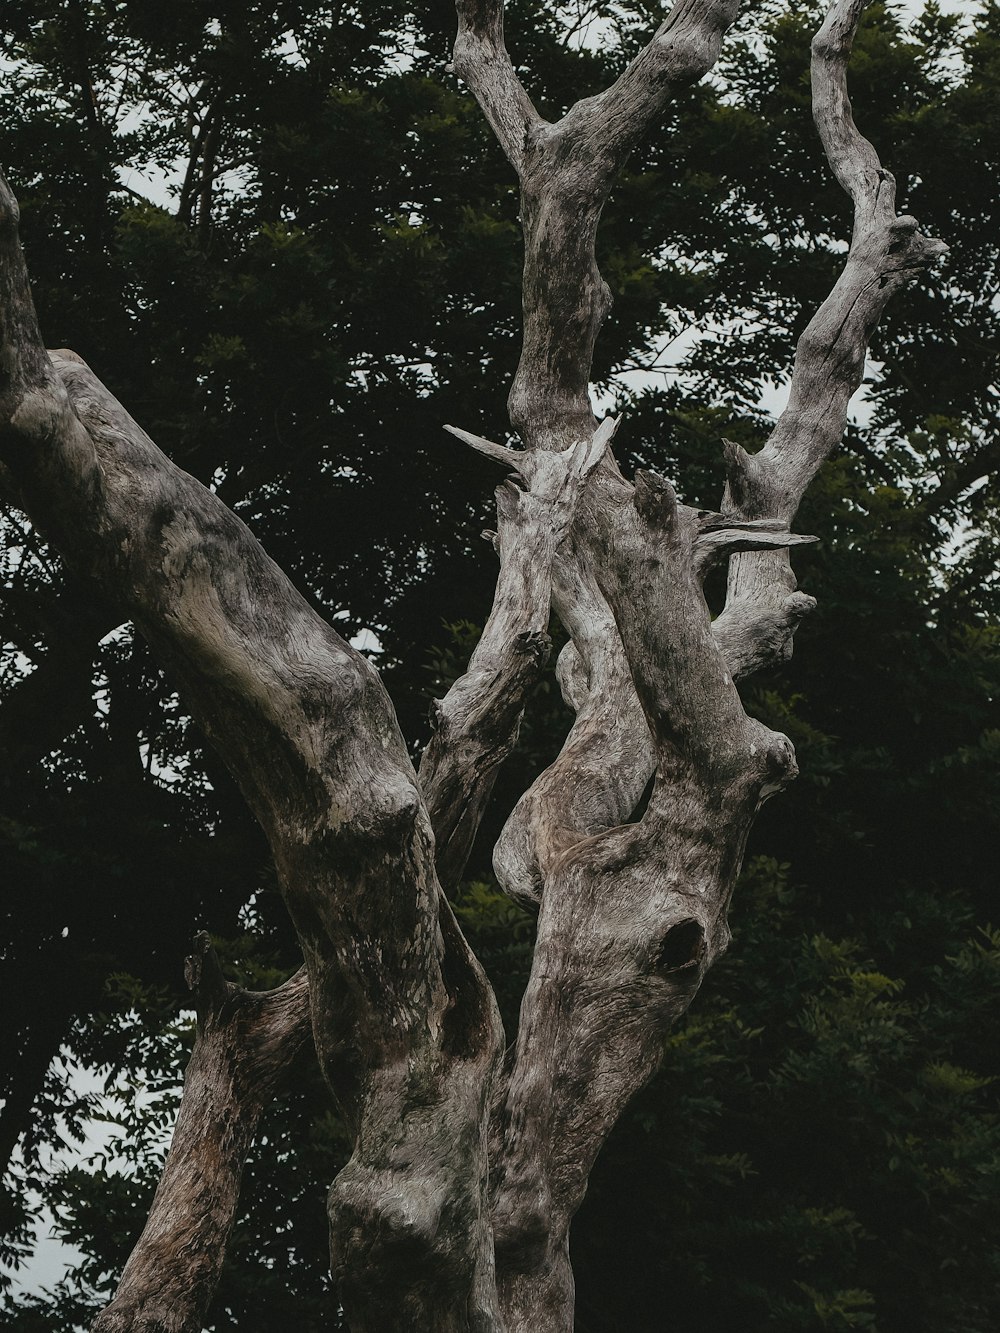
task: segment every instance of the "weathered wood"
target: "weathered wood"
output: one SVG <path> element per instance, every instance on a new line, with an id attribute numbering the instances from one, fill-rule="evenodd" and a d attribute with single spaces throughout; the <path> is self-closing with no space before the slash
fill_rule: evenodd
<path id="1" fill-rule="evenodd" d="M 185 970 L 197 1009 L 197 1038 L 186 1072 L 182 1103 L 165 1166 L 144 1230 L 127 1263 L 114 1299 L 93 1324 L 93 1333 L 184 1333 L 202 1328 L 219 1277 L 235 1215 L 245 1160 L 262 1114 L 311 1041 L 307 978 L 303 969 L 277 990 L 260 993 L 246 991 L 225 981 L 207 935 L 200 935 Z"/>
<path id="2" fill-rule="evenodd" d="M 583 514 L 556 555 L 552 594 L 554 608 L 571 638 L 559 659 L 559 677 L 566 702 L 575 709 L 575 720 L 557 759 L 540 775 L 516 805 L 494 850 L 494 868 L 505 891 L 523 904 L 539 907 L 546 880 L 567 850 L 585 838 L 625 822 L 633 812 L 654 770 L 654 753 L 652 739 L 636 693 L 613 613 L 600 587 L 595 568 L 583 548 L 586 529 Z"/>
<path id="3" fill-rule="evenodd" d="M 516 454 L 453 427 L 449 430 L 477 450 L 513 469 L 516 481 L 508 481 L 497 490 L 498 529 L 496 543 L 501 565 L 492 609 L 466 672 L 432 708 L 435 731 L 421 759 L 419 778 L 436 836 L 438 873 L 446 886 L 457 885 L 500 765 L 515 745 L 526 698 L 550 652 L 549 625 L 554 554 L 574 520 L 579 492 L 603 454 L 604 440 L 598 435 L 560 453 Z"/>
<path id="4" fill-rule="evenodd" d="M 716 62 L 723 35 L 736 16 L 738 0 L 678 0 L 651 40 L 609 90 L 576 103 L 555 125 L 542 119 L 527 100 L 502 47 L 503 0 L 458 0 L 459 31 L 454 65 L 481 105 L 521 180 L 521 213 L 525 244 L 522 353 L 509 398 L 510 418 L 529 448 L 563 448 L 590 435 L 595 428 L 588 389 L 595 340 L 612 303 L 610 292 L 599 271 L 595 253 L 596 228 L 612 185 L 638 138 L 648 130 L 677 91 L 705 75 Z M 476 33 L 476 60 L 469 58 L 471 33 Z"/>
<path id="5" fill-rule="evenodd" d="M 751 457 L 732 442 L 725 445 L 728 482 L 724 510 L 742 519 L 773 519 L 790 526 L 810 480 L 843 438 L 850 400 L 861 385 L 868 343 L 892 295 L 948 250 L 944 243 L 921 235 L 915 218 L 895 215 L 895 179 L 883 169 L 873 146 L 855 129 L 847 87 L 847 68 L 854 37 L 866 0 L 835 0 L 813 42 L 811 71 L 814 118 L 831 170 L 854 203 L 854 226 L 849 255 L 838 281 L 800 337 L 796 351 L 788 403 L 763 449 Z M 795 626 L 815 603 L 798 591 L 787 554 L 740 554 L 730 562 L 726 607 L 715 623 L 715 631 L 733 674 L 739 678 L 790 656 Z"/>
<path id="6" fill-rule="evenodd" d="M 658 1064 L 665 1033 L 688 1006 L 708 968 L 729 943 L 727 909 L 751 823 L 761 802 L 796 775 L 789 740 L 747 717 L 713 635 L 696 568 L 697 518 L 678 504 L 667 482 L 642 473 L 633 488 L 610 472 L 597 476 L 586 497 L 581 545 L 611 606 L 654 749 L 656 784 L 641 822 L 601 830 L 567 847 L 545 867 L 535 958 L 521 1016 L 513 1071 L 499 1116 L 495 1227 L 501 1299 L 509 1330 L 572 1329 L 568 1251 L 569 1227 L 598 1151 L 627 1102 Z"/>
<path id="7" fill-rule="evenodd" d="M 855 202 L 854 236 L 843 274 L 799 341 L 788 407 L 760 454 L 725 444 L 728 485 L 718 515 L 680 506 L 668 481 L 646 472 L 626 482 L 609 448 L 616 422 L 595 423 L 588 388 L 593 346 L 610 301 L 593 249 L 602 207 L 628 154 L 677 90 L 711 69 L 737 0 L 681 0 L 613 86 L 548 124 L 535 110 L 504 49 L 502 0 L 459 0 L 455 67 L 477 97 L 520 179 L 525 243 L 523 349 L 509 404 L 526 449 L 514 452 L 453 427 L 452 433 L 514 474 L 497 492 L 499 573 L 492 611 L 466 672 L 437 706 L 437 729 L 416 776 L 376 671 L 313 612 L 231 512 L 165 458 L 78 357 L 44 353 L 16 238 L 16 205 L 0 177 L 0 463 L 4 479 L 49 537 L 145 634 L 221 754 L 267 833 L 307 970 L 270 997 L 249 997 L 201 973 L 202 1024 L 170 1156 L 149 1223 L 98 1330 L 197 1333 L 221 1263 L 246 1148 L 263 1103 L 310 1023 L 317 1053 L 356 1146 L 329 1195 L 333 1262 L 352 1329 L 558 1333 L 574 1323 L 568 1232 L 597 1153 L 627 1100 L 655 1070 L 665 1036 L 729 942 L 728 906 L 758 806 L 796 775 L 791 743 L 745 715 L 734 681 L 788 654 L 795 625 L 814 603 L 794 585 L 788 549 L 809 539 L 789 532 L 803 489 L 842 436 L 849 399 L 860 382 L 868 339 L 891 294 L 944 249 L 895 213 L 892 181 L 852 122 L 845 73 L 862 0 L 836 0 L 813 46 L 815 120 L 834 173 Z M 556 672 L 576 716 L 560 755 L 518 803 L 493 854 L 505 890 L 539 910 L 537 945 L 514 1048 L 500 1075 L 501 1031 L 493 995 L 439 888 L 458 881 L 498 768 L 514 744 L 526 697 L 541 665 L 553 608 L 570 636 Z M 713 625 L 701 587 L 706 568 L 729 559 L 727 607 Z"/>
<path id="8" fill-rule="evenodd" d="M 511 163 L 519 173 L 522 168 L 528 131 L 541 120 L 513 68 L 504 40 L 504 0 L 456 0 L 458 29 L 453 52 L 453 68 L 476 92 L 477 100 Z"/>
<path id="9" fill-rule="evenodd" d="M 720 515 L 700 515 L 677 504 L 668 482 L 643 473 L 630 488 L 610 457 L 597 471 L 553 564 L 553 603 L 573 640 L 560 659 L 560 682 L 577 715 L 561 754 L 517 805 L 494 852 L 498 878 L 510 894 L 539 906 L 538 939 L 507 1086 L 494 1118 L 494 1220 L 501 1305 L 509 1331 L 573 1327 L 568 1229 L 596 1154 L 625 1103 L 656 1067 L 664 1033 L 691 1001 L 707 968 L 728 944 L 727 911 L 749 829 L 760 803 L 796 775 L 791 743 L 746 716 L 733 681 L 788 654 L 794 625 L 815 603 L 795 588 L 787 549 L 808 540 L 788 531 L 806 484 L 843 434 L 848 401 L 860 382 L 867 340 L 892 291 L 943 248 L 918 237 L 911 219 L 896 220 L 875 155 L 850 124 L 844 72 L 861 4 L 837 0 L 816 44 L 813 74 L 818 124 L 836 174 L 862 201 L 846 271 L 800 341 L 790 403 L 765 451 L 753 457 L 727 445 L 729 483 Z M 609 300 L 594 259 L 593 238 L 607 193 L 628 152 L 676 87 L 710 69 L 735 5 L 681 2 L 613 88 L 572 107 L 557 125 L 525 120 L 524 149 L 513 161 L 520 175 L 525 239 L 524 346 L 510 401 L 511 419 L 530 450 L 560 447 L 593 431 L 588 385 L 593 344 Z M 712 625 L 700 586 L 706 568 L 720 558 L 731 564 L 725 613 Z M 480 67 L 471 86 L 482 102 L 497 96 L 497 86 Z M 654 771 L 654 787 L 641 821 L 625 824 Z"/>
<path id="10" fill-rule="evenodd" d="M 0 453 L 34 521 L 135 622 L 181 687 L 185 701 L 226 762 L 265 830 L 308 968 L 316 1051 L 358 1147 L 330 1194 L 334 1270 L 343 1277 L 344 1302 L 358 1327 L 458 1329 L 474 1314 L 484 1329 L 495 1323 L 491 1237 L 485 1216 L 485 1108 L 502 1038 L 493 995 L 438 888 L 429 820 L 395 716 L 374 669 L 317 616 L 235 516 L 213 495 L 166 459 L 78 357 L 44 353 L 16 236 L 16 207 L 4 182 L 0 196 Z M 426 1276 L 417 1286 L 408 1275 L 416 1261 Z"/>

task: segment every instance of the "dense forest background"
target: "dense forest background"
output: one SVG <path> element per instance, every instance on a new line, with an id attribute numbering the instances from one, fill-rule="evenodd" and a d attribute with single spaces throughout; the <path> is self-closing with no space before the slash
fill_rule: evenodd
<path id="1" fill-rule="evenodd" d="M 861 1328 L 886 1333 L 994 1333 L 1000 1321 L 1000 918 L 995 899 L 1000 817 L 999 493 L 984 477 L 1000 465 L 1000 7 L 992 0 L 944 11 L 871 6 L 851 66 L 856 119 L 900 180 L 901 206 L 952 248 L 943 265 L 890 309 L 848 440 L 814 485 L 796 526 L 823 539 L 795 557 L 802 587 L 820 599 L 783 670 L 746 688 L 752 710 L 795 740 L 802 777 L 757 821 L 733 915 L 734 942 L 602 1156 L 573 1234 L 580 1332 L 777 1333 Z M 374 654 L 415 750 L 425 737 L 427 704 L 462 667 L 492 594 L 491 469 L 440 431 L 444 421 L 504 439 L 506 393 L 518 352 L 520 245 L 515 184 L 476 107 L 448 69 L 454 17 L 443 3 L 7 0 L 0 18 L 0 134 L 47 341 L 78 351 L 166 451 L 237 510 L 315 605 Z M 141 641 L 7 508 L 0 680 L 3 1071 L 2 1322 L 17 1333 L 72 1333 L 111 1291 L 152 1197 L 193 1029 L 181 969 L 194 930 L 211 930 L 233 979 L 266 987 L 298 965 L 261 834 Z M 809 0 L 749 3 L 715 75 L 685 95 L 630 164 L 604 217 L 600 258 L 616 304 L 598 348 L 598 402 L 622 410 L 621 463 L 667 473 L 688 502 L 718 507 L 722 435 L 758 448 L 786 383 L 796 336 L 834 279 L 850 228 L 849 205 L 829 176 L 809 118 L 807 60 L 817 12 Z M 242 1214 L 210 1329 L 317 1331 L 339 1326 L 326 1260 L 324 1194 L 347 1145 L 317 1077 L 272 1110 L 246 1176 Z M 507 41 L 545 115 L 608 83 L 647 33 L 659 6 L 640 0 L 511 0 Z M 551 678 L 539 689 L 459 899 L 459 913 L 497 988 L 511 1028 L 530 959 L 532 920 L 496 892 L 488 853 L 507 809 L 558 746 L 568 719 Z M 44 1215 L 83 1257 L 50 1292 L 27 1294 L 16 1277 Z"/>

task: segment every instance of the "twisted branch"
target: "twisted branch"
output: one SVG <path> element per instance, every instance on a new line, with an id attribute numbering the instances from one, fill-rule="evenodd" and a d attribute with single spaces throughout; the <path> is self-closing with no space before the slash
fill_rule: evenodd
<path id="1" fill-rule="evenodd" d="M 513 469 L 514 477 L 496 491 L 498 523 L 496 542 L 501 564 L 492 610 L 466 672 L 431 710 L 436 730 L 422 757 L 418 776 L 436 835 L 438 873 L 446 887 L 457 885 L 499 767 L 515 745 L 527 695 L 549 655 L 548 633 L 553 565 L 557 548 L 574 521 L 579 491 L 604 453 L 604 438 L 598 435 L 560 453 L 519 454 L 449 426 L 450 431 L 479 452 Z"/>
<path id="2" fill-rule="evenodd" d="M 722 509 L 740 520 L 773 520 L 789 526 L 810 480 L 843 437 L 850 400 L 861 384 L 868 343 L 892 295 L 948 250 L 942 242 L 922 236 L 913 217 L 895 215 L 895 182 L 854 124 L 847 88 L 847 70 L 851 48 L 865 5 L 864 0 L 835 0 L 813 42 L 812 79 L 814 118 L 832 171 L 854 203 L 853 239 L 843 273 L 798 340 L 788 403 L 763 450 L 750 457 L 737 445 L 726 442 L 727 490 Z M 797 590 L 787 553 L 747 553 L 734 556 L 730 564 L 726 607 L 713 626 L 733 675 L 740 678 L 790 656 L 795 625 L 816 603 Z"/>

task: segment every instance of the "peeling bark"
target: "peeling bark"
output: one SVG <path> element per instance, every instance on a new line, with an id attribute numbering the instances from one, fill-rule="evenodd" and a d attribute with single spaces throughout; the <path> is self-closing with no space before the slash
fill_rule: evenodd
<path id="1" fill-rule="evenodd" d="M 502 0 L 459 0 L 454 66 L 476 96 L 520 180 L 525 244 L 523 350 L 508 405 L 525 450 L 509 450 L 453 427 L 451 433 L 513 473 L 497 492 L 498 579 L 492 611 L 466 672 L 434 709 L 435 732 L 416 776 L 376 671 L 312 611 L 232 513 L 165 458 L 78 357 L 43 351 L 16 237 L 16 204 L 0 184 L 0 448 L 4 478 L 52 541 L 148 638 L 267 832 L 306 970 L 269 997 L 224 987 L 203 952 L 200 1031 L 170 1156 L 148 1226 L 97 1329 L 197 1333 L 220 1269 L 244 1156 L 262 1107 L 311 1026 L 316 1052 L 356 1148 L 330 1191 L 331 1254 L 352 1329 L 556 1333 L 574 1324 L 568 1233 L 598 1151 L 628 1100 L 658 1066 L 664 1038 L 729 942 L 728 908 L 754 815 L 797 774 L 791 742 L 745 714 L 735 680 L 790 654 L 793 629 L 814 603 L 795 586 L 789 549 L 812 539 L 789 532 L 804 489 L 841 437 L 872 331 L 892 293 L 944 250 L 894 210 L 892 181 L 852 122 L 845 72 L 862 0 L 836 0 L 813 46 L 813 100 L 820 137 L 834 173 L 855 203 L 854 237 L 843 273 L 799 341 L 789 404 L 760 454 L 724 442 L 728 483 L 718 514 L 681 506 L 669 482 L 647 471 L 625 480 L 609 447 L 617 422 L 595 423 L 588 388 L 593 348 L 610 299 L 594 258 L 597 223 L 618 171 L 676 91 L 710 71 L 736 10 L 736 0 L 681 0 L 614 85 L 550 124 L 537 113 L 505 51 Z M 515 744 L 525 701 L 546 656 L 553 609 L 570 635 L 556 672 L 575 719 L 559 756 L 516 805 L 493 854 L 500 884 L 539 913 L 537 944 L 514 1045 L 500 1071 L 501 1031 L 493 995 L 439 888 L 458 884 L 499 766 Z M 701 588 L 707 568 L 729 561 L 727 606 L 713 624 Z"/>

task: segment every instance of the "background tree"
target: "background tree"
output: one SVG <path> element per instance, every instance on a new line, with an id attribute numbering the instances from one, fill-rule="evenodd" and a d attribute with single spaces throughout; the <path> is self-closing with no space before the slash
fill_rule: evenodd
<path id="1" fill-rule="evenodd" d="M 915 424 L 904 450 L 897 415 L 902 401 L 887 354 L 887 387 L 876 386 L 873 393 L 883 404 L 879 437 L 868 436 L 866 467 L 876 459 L 889 483 L 872 496 L 869 476 L 850 475 L 851 469 L 842 462 L 805 525 L 811 531 L 829 530 L 824 510 L 846 487 L 845 499 L 839 503 L 830 535 L 837 544 L 837 557 L 811 557 L 810 587 L 827 591 L 821 603 L 824 618 L 839 612 L 838 619 L 819 622 L 814 616 L 810 632 L 822 636 L 823 654 L 812 654 L 803 635 L 791 680 L 808 696 L 808 709 L 798 702 L 794 713 L 807 715 L 814 729 L 788 721 L 788 706 L 773 691 L 760 691 L 759 705 L 795 736 L 801 756 L 805 742 L 816 767 L 812 771 L 825 784 L 809 798 L 803 816 L 793 821 L 793 828 L 802 830 L 798 840 L 784 828 L 771 845 L 781 858 L 791 858 L 795 883 L 806 887 L 807 902 L 820 905 L 808 911 L 800 900 L 785 929 L 797 941 L 801 932 L 816 928 L 833 930 L 835 936 L 862 932 L 862 940 L 855 955 L 893 958 L 903 953 L 907 965 L 902 970 L 919 996 L 926 994 L 929 973 L 951 949 L 961 949 L 960 938 L 972 913 L 982 919 L 989 909 L 980 906 L 986 896 L 982 848 L 995 826 L 986 793 L 993 773 L 988 746 L 976 743 L 989 717 L 987 707 L 995 681 L 995 647 L 981 629 L 981 617 L 990 612 L 988 595 L 982 591 L 981 568 L 988 557 L 991 520 L 990 493 L 979 490 L 973 502 L 980 547 L 955 566 L 955 580 L 928 579 L 925 558 L 950 541 L 952 507 L 960 497 L 963 478 L 968 482 L 991 443 L 982 346 L 996 347 L 988 297 L 996 260 L 983 237 L 990 236 L 989 226 L 981 222 L 993 205 L 983 189 L 973 188 L 976 182 L 985 184 L 993 139 L 988 130 L 994 104 L 989 91 L 991 22 L 989 13 L 981 23 L 979 32 L 966 45 L 968 59 L 962 80 L 940 73 L 934 58 L 947 40 L 947 24 L 931 15 L 924 28 L 923 46 L 899 47 L 892 20 L 876 13 L 874 30 L 865 39 L 861 69 L 856 72 L 859 104 L 876 109 L 900 88 L 912 99 L 913 112 L 894 104 L 890 127 L 881 126 L 879 142 L 887 145 L 886 128 L 892 128 L 895 150 L 886 154 L 898 169 L 908 142 L 913 162 L 920 161 L 921 179 L 914 191 L 925 191 L 915 211 L 923 218 L 936 217 L 930 198 L 948 201 L 939 207 L 949 215 L 939 229 L 952 243 L 955 257 L 955 223 L 962 223 L 962 211 L 954 202 L 955 145 L 967 145 L 969 167 L 962 179 L 968 183 L 961 205 L 968 211 L 966 224 L 957 231 L 968 235 L 968 249 L 953 260 L 945 290 L 968 320 L 943 319 L 933 297 L 911 297 L 911 305 L 926 300 L 932 307 L 917 327 L 926 343 L 912 338 L 906 325 L 914 328 L 912 310 L 900 316 L 899 334 L 884 331 L 890 351 L 893 337 L 915 345 L 906 349 L 917 369 L 906 373 L 919 384 L 935 381 L 941 390 L 937 404 L 947 401 L 956 406 L 956 418 L 932 420 L 913 411 L 910 421 Z M 648 161 L 655 167 L 669 161 L 686 134 L 695 140 L 695 147 L 712 149 L 707 159 L 717 172 L 703 171 L 664 192 L 662 173 L 658 176 L 633 160 L 633 176 L 625 181 L 625 204 L 608 218 L 607 236 L 616 236 L 615 228 L 634 224 L 640 231 L 640 239 L 679 233 L 678 215 L 683 219 L 683 238 L 691 244 L 689 253 L 715 259 L 711 273 L 668 262 L 655 272 L 642 261 L 629 268 L 627 253 L 619 270 L 606 256 L 601 260 L 605 272 L 617 277 L 620 271 L 619 312 L 623 297 L 637 296 L 636 317 L 666 318 L 656 312 L 665 295 L 682 307 L 679 325 L 689 322 L 693 314 L 754 312 L 752 354 L 742 355 L 738 338 L 698 347 L 688 360 L 683 407 L 677 389 L 634 405 L 629 427 L 638 415 L 644 429 L 632 431 L 640 461 L 655 461 L 662 469 L 684 460 L 689 481 L 684 492 L 696 502 L 715 503 L 719 475 L 713 478 L 714 440 L 723 431 L 752 443 L 756 422 L 747 408 L 757 400 L 758 366 L 751 364 L 770 336 L 775 346 L 802 320 L 809 298 L 821 293 L 833 267 L 824 252 L 823 232 L 811 238 L 810 244 L 775 256 L 774 234 L 800 236 L 806 220 L 817 217 L 816 199 L 788 202 L 783 216 L 778 216 L 764 171 L 745 171 L 746 162 L 774 160 L 776 153 L 786 153 L 790 168 L 783 174 L 791 192 L 797 179 L 805 180 L 805 194 L 815 178 L 815 165 L 807 166 L 807 131 L 799 94 L 781 91 L 794 87 L 807 46 L 802 20 L 779 20 L 770 40 L 776 64 L 736 60 L 727 74 L 733 80 L 772 81 L 749 97 L 750 113 L 738 112 L 711 89 L 698 88 L 688 104 L 678 109 L 674 137 L 650 149 Z M 867 658 L 871 625 L 892 621 L 897 642 L 918 650 L 912 692 L 899 697 L 900 664 L 887 651 L 882 693 L 870 686 L 849 688 L 858 679 Z M 798 1302 L 804 1320 L 818 1319 L 823 1300 L 836 1303 L 829 1294 L 822 1295 L 823 1282 L 811 1286 L 822 1293 L 815 1300 L 789 1280 L 787 1267 L 777 1263 L 775 1281 L 781 1300 Z M 855 1278 L 846 1285 L 878 1288 L 885 1280 L 884 1244 L 880 1260 L 869 1264 L 866 1274 L 856 1268 L 848 1253 L 866 1249 L 864 1243 L 844 1244 L 843 1270 Z M 930 155 L 918 148 L 917 124 L 923 134 L 931 121 L 939 142 L 949 147 L 939 150 L 937 161 L 947 189 L 935 194 Z M 576 94 L 581 88 L 579 65 L 593 64 L 601 57 L 592 53 L 562 57 L 571 68 L 562 85 Z M 926 1266 L 910 1258 L 907 1280 L 895 1283 L 897 1292 L 927 1291 Z M 881 736 L 887 717 L 897 719 L 896 740 L 887 746 L 888 754 L 872 753 L 869 739 L 875 729 Z M 909 837 L 905 813 L 919 800 L 923 828 L 935 830 L 923 843 Z M 879 915 L 871 913 L 871 886 L 879 885 L 879 898 L 883 899 L 886 867 L 891 871 L 894 899 Z M 475 414 L 471 398 L 464 417 L 458 411 L 440 410 L 434 422 L 449 417 L 473 421 L 481 410 L 483 395 L 477 383 Z M 37 877 L 39 860 L 46 859 L 28 845 L 30 839 L 21 836 L 18 865 L 27 862 Z M 967 371 L 968 360 L 952 352 L 952 339 L 976 347 L 976 376 Z M 476 136 L 461 183 L 465 191 L 472 173 L 485 158 Z M 912 1193 L 902 1195 L 904 1201 L 894 1218 L 879 1224 L 897 1237 L 899 1221 L 912 1206 Z M 844 865 L 846 883 L 835 884 L 835 891 L 822 892 L 833 865 Z M 121 751 L 133 754 L 136 734 L 123 722 Z M 757 289 L 752 303 L 733 275 L 752 277 Z M 232 910 L 245 893 L 247 878 L 234 875 Z M 921 489 L 927 488 L 927 505 L 913 505 L 913 484 L 907 477 L 919 478 L 918 497 Z M 261 368 L 270 362 L 263 356 L 248 376 L 249 388 L 262 383 Z M 628 217 L 630 191 L 642 202 L 641 220 Z M 955 1056 L 957 1025 L 946 1029 L 945 1047 Z M 164 336 L 177 339 L 177 319 L 162 320 Z M 552 42 L 530 56 L 541 69 L 541 57 L 559 50 Z M 805 1252 L 815 1245 L 807 1226 L 806 1239 L 787 1242 Z M 353 500 L 364 479 L 346 477 L 337 479 L 341 485 L 350 484 Z M 981 1103 L 989 1090 L 966 1090 L 966 1102 Z M 359 616 L 356 623 L 374 624 L 382 632 L 386 628 L 375 614 Z M 176 413 L 177 403 L 185 401 L 184 394 L 166 394 L 163 401 Z M 208 291 L 205 274 L 190 284 L 193 295 Z M 139 256 L 149 251 L 150 237 L 144 233 L 134 248 Z M 867 532 L 875 530 L 876 542 L 871 553 L 861 550 Z M 708 397 L 703 391 L 709 371 L 717 376 L 716 387 Z M 65 883 L 66 864 L 58 874 L 49 868 L 47 881 Z M 483 480 L 469 468 L 471 498 Z M 947 771 L 951 780 L 943 804 L 940 772 Z M 509 229 L 499 237 L 506 253 L 510 280 Z M 179 936 L 170 958 L 163 956 L 171 968 L 183 946 Z M 838 204 L 832 190 L 829 197 L 830 231 Z M 772 933 L 762 925 L 761 947 L 772 947 Z M 900 924 L 906 918 L 916 921 L 922 943 L 913 939 L 913 927 Z M 786 799 L 807 800 L 801 782 Z M 455 597 L 455 617 L 467 610 L 465 587 L 461 604 Z M 819 578 L 843 579 L 838 588 L 817 584 Z M 442 207 L 437 229 L 454 225 Z M 196 792 L 195 812 L 201 811 L 207 798 L 204 792 Z M 800 972 L 807 984 L 810 975 L 807 950 Z M 442 39 L 432 58 L 442 63 L 446 48 Z M 783 1254 L 770 1238 L 764 1247 L 771 1256 Z M 704 1310 L 704 1292 L 690 1318 L 698 1319 Z M 827 1278 L 824 1260 L 813 1258 L 809 1262 Z M 961 880 L 959 912 L 954 901 L 954 881 Z M 932 111 L 925 105 L 931 95 L 945 107 Z M 724 1183 L 722 1198 L 733 1188 L 733 1171 Z M 136 855 L 144 849 L 141 828 L 136 837 Z M 212 265 L 205 265 L 213 274 L 223 267 L 218 256 Z M 824 736 L 818 729 L 824 721 L 836 740 Z M 620 355 L 619 365 L 635 357 L 632 349 Z M 795 1012 L 796 988 L 790 990 L 790 1011 Z M 718 1327 L 705 1312 L 702 1327 Z M 407 431 L 413 431 L 412 407 L 408 408 Z M 921 364 L 934 367 L 934 377 L 919 370 Z M 891 1299 L 882 1320 L 894 1318 Z M 720 362 L 733 368 L 718 379 Z M 74 831 L 67 829 L 66 846 L 72 848 Z M 55 918 L 46 912 L 44 926 L 51 929 Z M 977 1236 L 978 1221 L 962 1234 Z M 928 606 L 934 609 L 934 622 L 926 624 Z M 312 280 L 304 284 L 311 296 L 317 290 Z M 764 1281 L 767 1300 L 778 1299 Z M 694 207 L 694 199 L 700 195 L 708 206 Z M 182 877 L 184 887 L 193 881 L 187 869 Z M 961 431 L 953 424 L 958 416 L 965 417 Z M 844 1221 L 842 1234 L 857 1236 Z M 421 549 L 431 554 L 436 548 L 430 541 Z M 952 367 L 949 377 L 942 378 L 942 366 Z M 921 1274 L 922 1284 L 914 1284 L 911 1273 Z M 724 1233 L 706 1226 L 703 1235 Z M 772 1070 L 766 1058 L 757 1070 Z M 84 928 L 75 923 L 70 940 Z M 884 813 L 876 826 L 876 804 Z M 870 775 L 864 783 L 857 781 L 859 772 Z M 836 1178 L 838 1171 L 831 1165 L 828 1176 Z M 932 677 L 923 662 L 935 665 Z M 906 776 L 893 780 L 894 768 Z M 551 105 L 563 104 L 557 92 Z M 447 457 L 446 469 L 452 470 L 453 458 Z M 931 679 L 939 683 L 933 691 L 928 688 Z M 982 1072 L 990 1066 L 972 1062 Z M 282 526 L 280 512 L 276 516 L 276 528 Z M 858 632 L 844 634 L 853 623 Z M 657 223 L 657 208 L 666 210 Z M 951 498 L 946 483 L 953 477 Z M 251 860 L 251 875 L 260 877 Z M 704 1189 L 689 1192 L 704 1198 Z M 435 623 L 424 614 L 424 626 Z M 652 342 L 658 326 L 651 323 Z M 139 777 L 149 787 L 150 775 Z M 415 355 L 423 355 L 417 339 Z M 698 1272 L 697 1255 L 690 1260 Z M 414 572 L 428 575 L 427 566 Z M 761 875 L 762 884 L 775 878 Z M 436 457 L 441 458 L 440 446 L 435 444 Z M 595 87 L 607 79 L 595 77 Z M 769 284 L 778 290 L 767 296 Z M 77 330 L 71 336 L 81 346 Z M 666 421 L 671 434 L 661 431 Z M 912 608 L 908 619 L 902 607 Z M 976 1125 L 983 1123 L 977 1109 Z M 895 793 L 886 801 L 887 788 Z M 82 873 L 92 881 L 93 871 Z M 470 128 L 475 118 L 465 117 Z M 175 299 L 172 291 L 160 294 Z M 273 352 L 273 337 L 266 350 Z M 787 350 L 791 340 L 779 344 Z M 125 674 L 119 667 L 116 680 Z"/>

